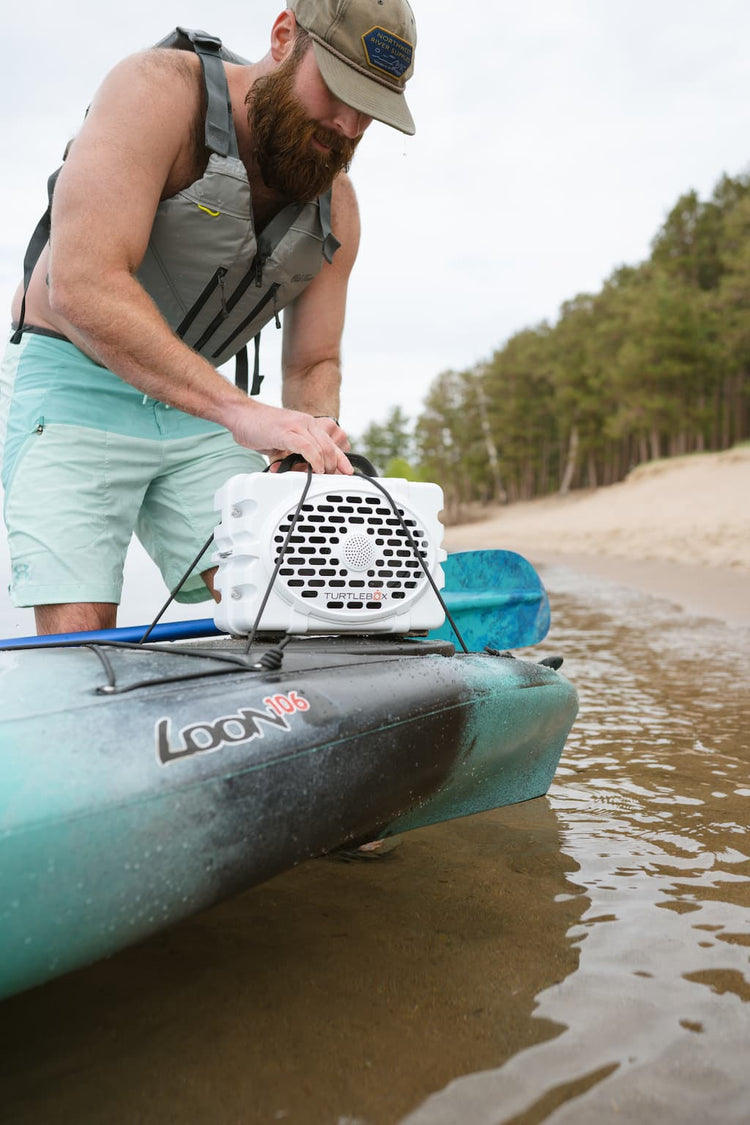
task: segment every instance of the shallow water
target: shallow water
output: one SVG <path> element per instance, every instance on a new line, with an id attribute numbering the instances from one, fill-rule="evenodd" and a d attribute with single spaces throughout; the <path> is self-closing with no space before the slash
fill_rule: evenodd
<path id="1" fill-rule="evenodd" d="M 10 1122 L 296 1122 L 306 1125 L 531 1125 L 536 1122 L 746 1122 L 750 990 L 750 734 L 750 632 L 687 616 L 663 601 L 557 568 L 543 574 L 553 596 L 553 630 L 538 655 L 563 652 L 582 707 L 549 798 L 412 833 L 390 857 L 367 863 L 312 862 L 112 959 L 0 1005 L 0 1117 Z"/>

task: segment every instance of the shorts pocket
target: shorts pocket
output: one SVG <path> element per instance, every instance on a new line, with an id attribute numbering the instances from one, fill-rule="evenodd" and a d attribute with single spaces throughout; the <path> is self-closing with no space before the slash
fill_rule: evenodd
<path id="1" fill-rule="evenodd" d="M 7 497 L 22 461 L 35 442 L 39 441 L 45 432 L 45 418 L 41 415 L 36 420 L 33 428 L 19 446 L 10 465 L 3 465 L 3 474 L 2 483 L 7 502 Z"/>

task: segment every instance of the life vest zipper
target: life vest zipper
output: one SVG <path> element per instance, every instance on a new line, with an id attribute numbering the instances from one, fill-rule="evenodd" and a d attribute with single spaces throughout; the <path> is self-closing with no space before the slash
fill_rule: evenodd
<path id="1" fill-rule="evenodd" d="M 258 260 L 256 257 L 250 269 L 244 276 L 236 288 L 227 299 L 222 299 L 222 310 L 216 315 L 197 341 L 192 346 L 196 351 L 201 352 L 211 338 L 244 295 L 247 290 L 258 275 Z M 222 279 L 222 298 L 224 297 L 223 277 Z"/>
<path id="2" fill-rule="evenodd" d="M 224 281 L 229 271 L 226 267 L 220 266 L 212 276 L 177 328 L 175 333 L 182 339 L 188 330 L 217 288 L 217 286 L 221 292 L 222 320 L 229 314 L 226 305 L 224 286 Z"/>
<path id="3" fill-rule="evenodd" d="M 280 324 L 276 307 L 276 298 L 278 291 L 281 287 L 280 283 L 276 282 L 271 285 L 262 298 L 222 344 L 212 353 L 212 358 L 215 359 L 230 346 L 233 342 L 252 322 L 272 299 L 274 302 L 274 313 L 278 328 Z"/>
<path id="4" fill-rule="evenodd" d="M 292 204 L 283 209 L 270 223 L 258 240 L 255 256 L 250 267 L 234 290 L 222 305 L 222 309 L 213 319 L 198 339 L 191 345 L 197 352 L 203 352 L 228 315 L 231 313 L 254 282 L 256 288 L 262 288 L 264 267 L 288 236 L 305 205 L 301 204 Z M 266 302 L 266 295 L 243 323 L 244 327 L 259 309 L 263 308 Z M 220 347 L 214 355 L 225 349 Z"/>

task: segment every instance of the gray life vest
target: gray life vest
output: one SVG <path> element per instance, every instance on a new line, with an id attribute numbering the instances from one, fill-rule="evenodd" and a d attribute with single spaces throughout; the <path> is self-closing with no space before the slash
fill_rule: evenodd
<path id="1" fill-rule="evenodd" d="M 247 61 L 223 47 L 220 40 L 201 31 L 178 28 L 155 46 L 196 51 L 201 63 L 206 92 L 205 143 L 210 155 L 203 177 L 158 205 L 146 253 L 136 276 L 176 334 L 215 367 L 237 356 L 237 384 L 247 391 L 247 341 L 255 339 L 255 361 L 252 394 L 258 394 L 262 380 L 258 364 L 259 333 L 273 317 L 279 327 L 278 312 L 295 299 L 321 269 L 324 259 L 330 262 L 339 244 L 330 230 L 331 191 L 310 203 L 292 203 L 279 212 L 258 236 L 254 228 L 251 193 L 245 166 L 239 157 L 223 60 L 243 64 Z M 27 289 L 34 265 L 49 236 L 49 208 L 31 239 L 24 262 L 24 285 Z M 14 338 L 21 338 L 24 308 Z M 57 172 L 48 185 L 50 201 Z"/>

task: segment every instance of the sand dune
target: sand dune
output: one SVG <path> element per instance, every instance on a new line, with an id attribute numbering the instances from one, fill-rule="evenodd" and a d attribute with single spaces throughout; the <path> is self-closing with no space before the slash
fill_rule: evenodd
<path id="1" fill-rule="evenodd" d="M 750 444 L 715 454 L 700 454 L 645 464 L 632 472 L 624 482 L 596 490 L 578 491 L 565 498 L 551 497 L 493 509 L 483 521 L 448 529 L 447 538 L 450 549 L 481 545 L 505 547 L 525 552 L 599 555 L 638 560 L 654 560 L 729 568 L 750 573 Z"/>
<path id="2" fill-rule="evenodd" d="M 663 596 L 691 611 L 716 616 L 740 627 L 750 625 L 750 444 L 716 454 L 702 454 L 650 463 L 639 467 L 621 484 L 575 493 L 566 498 L 551 497 L 489 510 L 485 519 L 446 529 L 447 549 L 503 548 L 519 552 L 538 564 L 561 563 L 578 570 Z"/>

